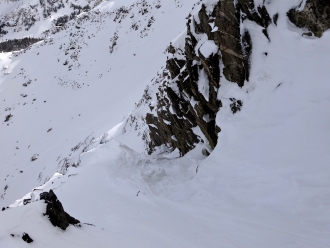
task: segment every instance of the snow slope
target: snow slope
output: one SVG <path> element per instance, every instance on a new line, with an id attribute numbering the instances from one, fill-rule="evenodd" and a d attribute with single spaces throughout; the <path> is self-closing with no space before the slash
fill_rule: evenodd
<path id="1" fill-rule="evenodd" d="M 152 1 L 144 6 L 144 2 L 126 1 L 121 1 L 120 4 L 109 2 L 104 4 L 98 9 L 88 15 L 83 15 L 76 21 L 69 23 L 63 30 L 44 42 L 37 44 L 25 52 L 3 55 L 1 68 L 4 68 L 0 79 L 1 125 L 0 132 L 1 138 L 0 142 L 3 170 L 1 174 L 0 199 L 2 205 L 8 205 L 23 194 L 26 190 L 47 181 L 57 170 L 61 172 L 68 166 L 77 162 L 74 157 L 71 163 L 70 154 L 77 149 L 81 152 L 93 139 L 98 137 L 121 121 L 139 99 L 147 83 L 153 76 L 152 72 L 158 70 L 166 59 L 164 51 L 175 33 L 180 33 L 185 26 L 185 16 L 189 14 L 194 3 L 190 2 L 162 2 L 160 8 L 158 1 Z M 13 116 L 8 122 L 3 122 L 9 114 Z M 134 23 L 138 26 L 137 30 L 131 28 Z M 116 42 L 111 54 L 109 48 Z M 155 21 L 148 27 L 152 16 Z M 35 154 L 37 160 L 31 161 Z M 7 184 L 9 189 L 3 191 Z M 170 21 L 168 16 L 173 16 Z M 19 183 L 20 187 L 14 186 Z"/>
<path id="2" fill-rule="evenodd" d="M 217 117 L 217 123 L 222 129 L 216 149 L 206 158 L 196 149 L 181 158 L 162 154 L 149 156 L 130 149 L 130 143 L 136 144 L 135 140 L 121 138 L 122 124 L 115 126 L 137 100 L 148 78 L 161 67 L 165 60 L 164 49 L 168 43 L 159 37 L 167 29 L 159 30 L 184 11 L 173 7 L 173 2 L 161 2 L 167 17 L 155 17 L 155 29 L 142 38 L 124 28 L 126 18 L 121 24 L 118 42 L 113 52 L 107 55 L 110 35 L 106 36 L 111 22 L 99 29 L 94 42 L 92 37 L 87 49 L 82 49 L 78 62 L 68 59 L 62 52 L 68 45 L 65 34 L 57 33 L 49 44 L 40 44 L 16 57 L 4 57 L 3 62 L 10 74 L 2 76 L 0 102 L 16 107 L 1 113 L 3 119 L 9 112 L 13 115 L 8 124 L 1 124 L 1 156 L 3 160 L 1 169 L 2 183 L 9 185 L 0 201 L 4 207 L 25 195 L 39 185 L 33 192 L 54 190 L 67 212 L 84 223 L 81 228 L 71 226 L 64 232 L 52 226 L 43 214 L 46 206 L 39 200 L 23 207 L 20 200 L 0 214 L 0 240 L 7 247 L 28 246 L 21 239 L 22 232 L 27 232 L 34 240 L 33 247 L 110 247 L 306 247 L 321 248 L 330 247 L 330 150 L 330 116 L 327 111 L 330 107 L 329 63 L 330 53 L 329 43 L 330 35 L 329 30 L 320 38 L 301 37 L 302 32 L 287 21 L 286 12 L 298 2 L 282 0 L 265 4 L 271 15 L 279 13 L 278 24 L 268 26 L 270 43 L 256 24 L 247 21 L 242 24 L 250 31 L 253 43 L 252 63 L 250 79 L 242 89 L 222 78 L 219 96 L 223 105 Z M 243 100 L 243 110 L 233 115 L 229 107 L 231 97 Z M 71 163 L 80 160 L 79 167 L 58 165 L 55 158 L 60 155 Z M 90 137 L 72 153 L 73 158 L 67 155 L 76 143 L 83 140 L 92 132 L 96 142 L 90 142 Z M 25 88 L 20 85 L 30 77 L 38 78 Z M 28 93 L 26 106 L 16 92 Z M 40 66 L 32 61 L 43 61 L 42 67 L 52 69 L 40 73 Z M 65 75 L 67 84 L 62 85 L 55 80 Z M 74 42 L 80 45 L 87 38 L 85 34 Z M 167 30 L 164 36 L 174 38 L 173 30 Z M 34 162 L 29 161 L 34 152 L 40 154 Z M 44 167 L 42 179 L 37 181 L 38 172 Z M 77 29 L 76 22 L 63 32 Z M 106 45 L 101 42 L 101 34 L 108 38 Z M 67 68 L 71 63 L 74 69 L 72 76 Z M 82 88 L 77 88 L 69 80 L 75 80 Z M 191 8 L 187 1 L 182 3 L 187 10 Z M 51 175 L 62 168 L 64 174 Z M 85 147 L 84 154 L 74 158 Z M 62 62 L 66 59 L 70 62 L 64 67 Z M 113 126 L 106 136 L 100 136 Z M 184 27 L 174 27 L 180 32 Z M 87 77 L 82 73 L 89 69 Z M 112 68 L 107 75 L 106 68 Z M 97 79 L 98 74 L 106 75 Z M 37 106 L 38 113 L 32 111 Z M 54 129 L 47 133 L 47 128 Z"/>

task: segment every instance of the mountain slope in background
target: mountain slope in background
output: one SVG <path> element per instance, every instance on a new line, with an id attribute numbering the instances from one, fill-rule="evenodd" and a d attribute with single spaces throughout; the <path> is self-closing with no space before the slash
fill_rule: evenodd
<path id="1" fill-rule="evenodd" d="M 31 1 L 19 0 L 6 0 L 1 3 L 0 18 L 0 34 L 1 40 L 10 39 L 14 39 L 26 37 L 35 37 L 42 38 L 46 36 L 50 29 L 64 25 L 67 22 L 73 19 L 78 15 L 95 7 L 103 1 L 91 0 L 68 1 L 58 0 L 35 0 Z"/>
<path id="2" fill-rule="evenodd" d="M 1 55 L 3 74 L 0 79 L 1 127 L 1 197 L 0 202 L 4 208 L 0 217 L 0 240 L 7 247 L 18 247 L 27 245 L 22 239 L 23 233 L 28 233 L 34 247 L 95 247 L 238 247 L 330 247 L 330 210 L 329 132 L 330 116 L 326 113 L 330 106 L 329 71 L 329 31 L 324 32 L 320 38 L 304 35 L 308 30 L 294 25 L 286 14 L 293 8 L 302 11 L 307 4 L 296 1 L 254 1 L 253 9 L 248 1 L 236 1 L 247 17 L 237 15 L 240 36 L 248 31 L 252 48 L 249 59 L 249 76 L 242 83 L 232 76 L 237 62 L 230 64 L 223 50 L 212 39 L 217 35 L 206 36 L 208 25 L 196 32 L 203 19 L 201 11 L 208 15 L 211 31 L 218 32 L 212 13 L 220 4 L 235 4 L 231 1 L 203 0 L 195 4 L 188 1 L 127 1 L 119 3 L 102 2 L 97 7 L 69 22 L 58 32 L 27 50 Z M 203 120 L 222 129 L 217 134 L 217 146 L 212 146 L 202 129 L 203 123 L 194 126 L 188 116 L 175 109 L 173 98 L 168 97 L 169 87 L 177 95 L 181 94 L 180 105 L 189 104 L 197 116 L 202 96 L 209 101 L 211 94 L 207 58 L 213 57 L 219 55 L 219 86 L 216 90 L 216 99 L 222 103 L 213 116 L 202 116 Z M 159 131 L 163 124 L 175 125 L 162 116 L 162 112 L 192 123 L 190 127 L 198 139 L 186 151 L 178 144 L 181 137 L 170 134 L 149 155 L 152 129 Z M 83 222 L 80 227 L 71 225 L 64 231 L 52 225 L 44 215 L 47 206 L 39 198 L 39 193 L 54 190 L 66 212 Z M 180 88 L 180 73 L 197 85 L 198 92 L 192 94 Z M 198 67 L 198 80 L 194 82 L 193 74 L 184 74 L 186 70 L 180 60 Z M 194 36 L 197 40 L 193 48 L 196 56 L 188 59 L 185 46 Z M 173 59 L 179 70 L 173 78 L 174 69 L 165 62 Z M 157 125 L 147 121 L 148 114 L 158 118 Z M 123 118 L 133 107 L 137 101 L 134 111 Z M 264 24 L 268 14 L 272 21 Z"/>

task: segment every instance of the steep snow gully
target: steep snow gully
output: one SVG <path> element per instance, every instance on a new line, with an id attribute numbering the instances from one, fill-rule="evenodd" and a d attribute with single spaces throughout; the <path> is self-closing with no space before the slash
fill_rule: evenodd
<path id="1" fill-rule="evenodd" d="M 177 0 L 64 1 L 60 0 L 16 1 L 7 0 L 0 3 L 0 49 L 5 52 L 0 53 L 0 208 L 0 247 L 167 247 L 322 248 L 330 248 L 330 83 L 330 30 L 330 4 L 323 0 L 203 0 L 199 1 Z"/>

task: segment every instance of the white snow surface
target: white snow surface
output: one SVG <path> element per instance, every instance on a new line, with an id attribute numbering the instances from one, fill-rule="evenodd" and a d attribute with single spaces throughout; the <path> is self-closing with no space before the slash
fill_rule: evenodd
<path id="1" fill-rule="evenodd" d="M 134 7 L 119 24 L 113 21 L 113 16 L 96 12 L 79 23 L 72 22 L 67 29 L 54 35 L 50 41 L 38 44 L 17 56 L 13 54 L 0 54 L 2 73 L 0 80 L 0 118 L 4 119 L 10 113 L 14 116 L 0 126 L 1 167 L 0 180 L 0 206 L 12 206 L 0 213 L 0 247 L 181 247 L 308 248 L 330 248 L 330 114 L 330 86 L 329 82 L 330 32 L 325 32 L 320 39 L 301 37 L 302 31 L 290 24 L 285 14 L 297 1 L 278 0 L 265 4 L 271 15 L 279 13 L 278 25 L 271 24 L 268 28 L 270 43 L 256 24 L 246 21 L 242 24 L 250 31 L 253 43 L 251 80 L 242 88 L 221 78 L 219 97 L 223 105 L 217 117 L 217 124 L 221 129 L 217 146 L 207 159 L 195 149 L 182 158 L 161 154 L 149 156 L 131 149 L 138 143 L 131 135 L 122 140 L 123 115 L 129 111 L 142 94 L 147 83 L 165 62 L 167 56 L 163 53 L 170 41 L 184 30 L 185 19 L 194 4 L 190 1 L 159 1 L 161 6 L 150 11 L 155 21 L 146 33 L 141 32 L 152 16 L 139 16 L 139 7 Z M 68 213 L 83 223 L 81 227 L 71 226 L 65 231 L 52 226 L 44 215 L 46 205 L 38 199 L 38 193 L 53 189 Z M 242 111 L 232 115 L 229 98 L 243 100 Z M 117 31 L 119 37 L 113 51 L 109 52 L 110 40 Z M 27 245 L 21 238 L 25 231 L 35 241 Z M 69 57 L 75 50 L 72 46 L 81 47 L 77 61 Z M 79 166 L 62 167 L 64 162 L 76 162 Z M 138 31 L 129 29 L 134 21 L 140 24 Z M 23 199 L 32 198 L 33 203 L 22 205 Z M 129 6 L 133 1 L 119 1 Z M 32 83 L 22 87 L 30 78 Z M 35 153 L 37 160 L 30 161 Z M 118 1 L 112 7 L 120 6 Z"/>

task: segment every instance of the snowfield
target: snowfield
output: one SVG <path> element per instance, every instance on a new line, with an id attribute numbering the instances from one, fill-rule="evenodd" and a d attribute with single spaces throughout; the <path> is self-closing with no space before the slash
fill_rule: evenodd
<path id="1" fill-rule="evenodd" d="M 7 208 L 0 213 L 0 247 L 177 247 L 310 248 L 330 248 L 330 83 L 330 30 L 320 38 L 302 36 L 303 31 L 297 28 L 287 19 L 286 12 L 301 1 L 277 0 L 265 4 L 271 16 L 279 12 L 277 25 L 271 24 L 268 28 L 270 43 L 255 23 L 245 21 L 242 25 L 250 31 L 253 45 L 250 81 L 241 88 L 222 77 L 219 95 L 223 106 L 218 113 L 216 122 L 221 129 L 217 146 L 209 156 L 203 156 L 199 147 L 179 159 L 178 153 L 146 155 L 136 133 L 122 134 L 127 115 L 141 97 L 144 89 L 166 61 L 166 49 L 170 42 L 184 42 L 185 18 L 191 11 L 194 15 L 202 2 L 209 4 L 215 1 L 152 1 L 123 1 L 104 2 L 87 14 L 82 14 L 48 39 L 38 43 L 29 50 L 0 55 L 0 121 L 1 170 L 0 175 L 0 207 Z M 81 226 L 70 226 L 64 231 L 52 225 L 44 214 L 46 206 L 39 198 L 39 193 L 53 190 L 68 213 L 82 222 Z M 240 99 L 243 103 L 242 111 L 233 114 L 230 109 L 230 98 Z M 205 54 L 213 52 L 213 45 L 206 41 L 201 45 Z M 27 232 L 34 242 L 28 245 L 21 238 Z M 31 199 L 31 203 L 24 205 L 23 199 Z"/>

